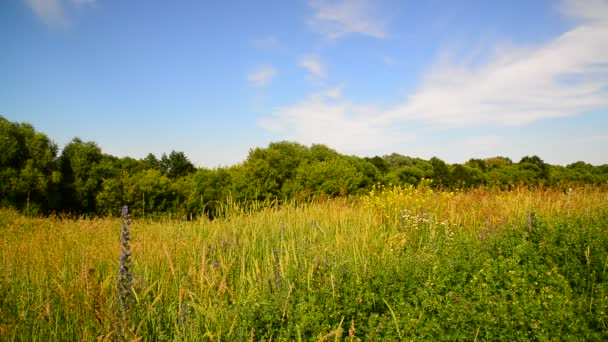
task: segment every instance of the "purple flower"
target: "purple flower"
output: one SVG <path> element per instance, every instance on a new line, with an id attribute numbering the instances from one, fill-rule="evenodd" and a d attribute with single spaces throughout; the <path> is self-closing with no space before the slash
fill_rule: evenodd
<path id="1" fill-rule="evenodd" d="M 131 224 L 127 206 L 122 206 L 121 249 L 120 262 L 118 280 L 118 297 L 119 321 L 117 324 L 117 336 L 119 341 L 126 341 L 126 333 L 128 328 L 133 301 L 133 297 L 134 297 L 132 288 L 133 280 L 133 264 L 131 258 L 131 248 L 129 243 L 130 237 L 129 226 Z"/>

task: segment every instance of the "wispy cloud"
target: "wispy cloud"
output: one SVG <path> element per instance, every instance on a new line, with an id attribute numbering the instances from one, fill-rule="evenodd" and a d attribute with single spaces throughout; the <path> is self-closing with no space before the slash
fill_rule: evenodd
<path id="1" fill-rule="evenodd" d="M 64 10 L 59 0 L 25 0 L 26 3 L 37 16 L 44 21 L 47 25 L 57 27 L 65 26 L 67 23 Z"/>
<path id="2" fill-rule="evenodd" d="M 263 87 L 269 85 L 275 77 L 277 73 L 276 69 L 272 66 L 261 66 L 252 71 L 248 73 L 246 77 L 250 84 L 257 87 Z"/>
<path id="3" fill-rule="evenodd" d="M 281 133 L 288 139 L 295 140 L 306 144 L 319 143 L 326 144 L 344 153 L 359 153 L 363 151 L 374 151 L 395 144 L 413 139 L 413 135 L 409 135 L 399 132 L 384 124 L 374 122 L 382 111 L 374 106 L 359 105 L 341 99 L 341 86 L 321 93 L 313 94 L 309 98 L 294 105 L 276 109 L 270 117 L 259 120 L 258 125 L 273 132 Z"/>
<path id="4" fill-rule="evenodd" d="M 608 7 L 608 1 L 567 1 L 564 9 L 570 14 L 585 21 L 579 25 L 543 45 L 523 48 L 500 48 L 482 64 L 476 66 L 444 61 L 438 63 L 429 73 L 420 87 L 406 102 L 386 113 L 385 120 L 419 120 L 440 125 L 468 126 L 488 123 L 501 126 L 522 125 L 543 119 L 571 116 L 608 106 Z"/>
<path id="5" fill-rule="evenodd" d="M 498 127 L 526 125 L 536 121 L 571 116 L 608 107 L 608 1 L 590 0 L 571 0 L 563 3 L 562 10 L 569 16 L 577 18 L 578 23 L 568 31 L 540 45 L 519 47 L 498 47 L 484 60 L 474 63 L 458 61 L 442 58 L 431 68 L 417 89 L 401 103 L 390 107 L 380 107 L 369 104 L 356 104 L 342 98 L 315 95 L 291 106 L 276 109 L 269 117 L 259 121 L 260 126 L 304 142 L 322 142 L 351 151 L 370 147 L 389 146 L 395 142 L 400 135 L 394 131 L 397 126 L 404 127 L 412 123 L 444 127 L 472 127 L 486 125 Z M 485 143 L 497 141 L 488 134 L 489 139 Z"/>
<path id="6" fill-rule="evenodd" d="M 308 55 L 300 58 L 299 63 L 300 66 L 306 69 L 313 75 L 318 78 L 325 78 L 325 69 L 323 65 L 319 56 L 317 55 Z"/>
<path id="7" fill-rule="evenodd" d="M 561 9 L 563 14 L 570 17 L 577 18 L 583 21 L 599 22 L 608 23 L 608 17 L 607 13 L 608 3 L 606 0 L 565 0 L 562 2 Z"/>
<path id="8" fill-rule="evenodd" d="M 360 34 L 377 38 L 385 38 L 387 34 L 385 21 L 378 12 L 378 10 L 374 5 L 374 1 L 370 0 L 341 0 L 337 1 L 317 0 L 309 0 L 309 6 L 314 10 L 314 14 L 308 23 L 311 29 L 323 35 L 329 39 L 336 39 L 348 34 Z"/>
<path id="9" fill-rule="evenodd" d="M 67 13 L 69 9 L 73 7 L 78 8 L 91 7 L 95 7 L 96 3 L 96 0 L 23 0 L 37 16 L 47 25 L 53 27 L 66 27 L 68 23 Z"/>

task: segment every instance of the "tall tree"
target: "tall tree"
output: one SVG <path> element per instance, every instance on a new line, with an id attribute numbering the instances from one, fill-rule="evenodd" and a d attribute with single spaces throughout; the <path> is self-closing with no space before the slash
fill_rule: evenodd
<path id="1" fill-rule="evenodd" d="M 163 154 L 160 161 L 160 168 L 162 172 L 170 178 L 174 179 L 185 176 L 195 171 L 195 167 L 186 156 L 183 152 L 172 151 L 169 155 Z M 149 163 L 153 163 L 153 159 L 151 159 Z"/>
<path id="2" fill-rule="evenodd" d="M 429 160 L 433 167 L 433 180 L 436 187 L 441 188 L 448 188 L 452 186 L 452 177 L 448 165 L 442 160 L 437 157 L 434 157 Z"/>
<path id="3" fill-rule="evenodd" d="M 95 200 L 97 193 L 101 186 L 102 178 L 96 168 L 101 161 L 103 157 L 101 150 L 94 141 L 84 142 L 79 138 L 74 138 L 71 142 L 66 145 L 63 150 L 60 159 L 61 170 L 63 176 L 61 186 L 62 198 L 64 206 L 68 211 L 94 213 L 96 209 Z"/>
<path id="4" fill-rule="evenodd" d="M 40 210 L 58 209 L 58 205 L 56 187 L 61 177 L 56 165 L 57 146 L 45 135 L 36 131 L 31 125 L 24 123 L 12 123 L 0 115 L 0 201 L 2 205 L 28 209 L 33 208 Z"/>
<path id="5" fill-rule="evenodd" d="M 161 170 L 161 163 L 158 159 L 153 153 L 149 153 L 142 161 L 148 170 L 149 169 Z"/>

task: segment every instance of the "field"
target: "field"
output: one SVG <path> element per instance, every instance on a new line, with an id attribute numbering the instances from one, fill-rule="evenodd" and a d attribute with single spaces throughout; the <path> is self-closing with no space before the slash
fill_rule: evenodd
<path id="1" fill-rule="evenodd" d="M 505 191 L 479 189 L 462 192 L 435 192 L 424 186 L 373 190 L 368 196 L 246 210 L 228 202 L 222 218 L 216 220 L 175 218 L 144 220 L 134 216 L 128 226 L 118 218 L 79 219 L 26 217 L 12 210 L 0 209 L 0 341 L 56 340 L 61 341 L 98 340 L 323 341 L 468 340 L 608 340 L 608 187 L 581 187 L 565 191 L 521 188 Z M 131 255 L 121 257 L 121 226 L 129 232 Z M 121 263 L 124 278 L 120 290 L 118 280 Z"/>

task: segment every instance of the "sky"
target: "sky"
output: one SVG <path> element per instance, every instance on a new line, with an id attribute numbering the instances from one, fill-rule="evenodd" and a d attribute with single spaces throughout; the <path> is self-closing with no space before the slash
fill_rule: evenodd
<path id="1" fill-rule="evenodd" d="M 538 155 L 548 163 L 565 165 L 581 160 L 595 165 L 608 164 L 608 0 L 527 0 L 463 1 L 351 0 L 235 1 L 0 0 L 0 114 L 11 121 L 30 123 L 62 147 L 75 137 L 96 142 L 105 154 L 138 158 L 181 150 L 199 167 L 229 166 L 244 161 L 251 149 L 284 140 L 310 145 L 322 143 L 344 154 L 364 157 L 397 153 L 427 159 L 436 156 L 450 163 L 462 163 L 471 158 L 505 156 L 517 161 L 525 155 Z"/>

